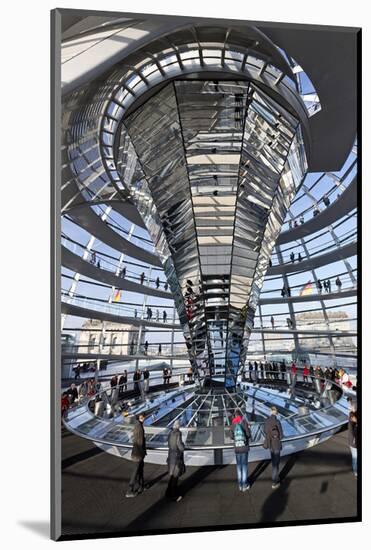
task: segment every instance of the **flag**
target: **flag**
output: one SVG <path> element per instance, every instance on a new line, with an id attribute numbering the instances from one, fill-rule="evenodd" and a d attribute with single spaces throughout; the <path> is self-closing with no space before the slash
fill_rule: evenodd
<path id="1" fill-rule="evenodd" d="M 121 289 L 116 289 L 115 293 L 114 294 L 113 301 L 115 302 L 119 302 L 121 299 Z"/>
<path id="2" fill-rule="evenodd" d="M 312 294 L 313 290 L 312 286 L 312 282 L 310 280 L 309 282 L 305 284 L 302 288 L 300 292 L 300 296 L 304 296 Z"/>

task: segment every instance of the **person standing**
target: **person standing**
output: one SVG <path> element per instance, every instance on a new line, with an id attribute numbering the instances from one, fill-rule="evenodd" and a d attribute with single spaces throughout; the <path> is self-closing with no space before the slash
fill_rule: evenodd
<path id="1" fill-rule="evenodd" d="M 340 279 L 339 276 L 338 276 L 335 281 L 335 283 L 337 287 L 337 291 L 340 292 L 341 292 L 341 290 L 342 284 Z"/>
<path id="2" fill-rule="evenodd" d="M 257 381 L 258 379 L 258 365 L 257 361 L 254 361 L 254 381 Z"/>
<path id="3" fill-rule="evenodd" d="M 182 498 L 177 489 L 179 477 L 184 474 L 185 470 L 184 457 L 184 449 L 185 449 L 180 430 L 180 423 L 177 419 L 173 425 L 168 437 L 168 455 L 167 462 L 168 466 L 169 482 L 165 493 L 167 497 L 176 502 L 179 502 Z"/>
<path id="4" fill-rule="evenodd" d="M 303 373 L 303 381 L 304 383 L 308 383 L 309 369 L 306 363 L 304 364 Z"/>
<path id="5" fill-rule="evenodd" d="M 67 416 L 68 410 L 70 404 L 69 397 L 67 391 L 65 391 L 62 393 L 61 402 L 61 412 L 62 418 Z"/>
<path id="6" fill-rule="evenodd" d="M 187 374 L 188 382 L 190 383 L 192 382 L 193 372 L 192 367 L 189 367 Z"/>
<path id="7" fill-rule="evenodd" d="M 118 384 L 118 378 L 116 374 L 113 376 L 112 377 L 110 381 L 110 385 L 112 392 L 114 389 Z"/>
<path id="8" fill-rule="evenodd" d="M 274 318 L 275 317 L 271 316 L 270 320 L 273 331 L 275 327 L 275 325 Z"/>
<path id="9" fill-rule="evenodd" d="M 144 491 L 144 459 L 146 455 L 146 444 L 144 428 L 143 424 L 144 424 L 145 417 L 143 413 L 140 413 L 134 426 L 133 433 L 133 445 L 131 455 L 131 459 L 133 463 L 131 477 L 129 483 L 129 490 L 127 491 L 125 496 L 128 498 L 134 497 Z"/>
<path id="10" fill-rule="evenodd" d="M 248 479 L 248 463 L 249 441 L 251 437 L 251 432 L 247 422 L 241 415 L 240 411 L 236 410 L 232 421 L 231 432 L 231 436 L 234 442 L 234 447 L 236 460 L 237 474 L 237 480 L 240 491 L 244 492 L 251 488 Z"/>
<path id="11" fill-rule="evenodd" d="M 357 442 L 358 444 L 357 437 L 358 426 L 357 417 L 357 411 L 351 411 L 349 415 L 348 430 L 348 441 L 350 448 L 352 459 L 352 470 L 355 477 L 357 477 Z"/>
<path id="12" fill-rule="evenodd" d="M 143 286 L 145 275 L 145 274 L 143 271 L 140 276 L 140 282 Z"/>
<path id="13" fill-rule="evenodd" d="M 94 396 L 96 392 L 95 380 L 93 379 L 89 379 L 87 382 L 87 396 L 90 397 Z"/>
<path id="14" fill-rule="evenodd" d="M 149 381 L 150 373 L 148 369 L 146 368 L 145 368 L 143 373 L 144 383 L 144 392 L 147 393 L 148 393 L 149 389 Z"/>
<path id="15" fill-rule="evenodd" d="M 123 395 L 124 391 L 128 390 L 127 389 L 127 370 L 125 370 L 123 374 L 120 376 L 119 381 L 119 393 L 120 397 Z"/>
<path id="16" fill-rule="evenodd" d="M 80 367 L 78 363 L 75 368 L 75 380 L 80 379 Z"/>
<path id="17" fill-rule="evenodd" d="M 70 406 L 78 400 L 78 391 L 76 386 L 73 382 L 67 390 L 67 394 L 69 398 L 70 402 Z"/>
<path id="18" fill-rule="evenodd" d="M 81 402 L 87 397 L 88 391 L 88 385 L 86 380 L 84 380 L 79 387 L 78 393 L 79 395 L 79 402 Z"/>
<path id="19" fill-rule="evenodd" d="M 313 382 L 313 380 L 315 376 L 315 371 L 313 365 L 310 365 L 309 369 L 309 373 L 311 380 L 312 384 Z"/>
<path id="20" fill-rule="evenodd" d="M 290 368 L 291 374 L 291 385 L 294 387 L 296 383 L 297 377 L 297 367 L 295 362 L 293 361 L 291 365 L 291 370 Z"/>
<path id="21" fill-rule="evenodd" d="M 163 369 L 163 385 L 166 385 L 167 378 L 168 372 L 167 368 L 165 366 Z"/>
<path id="22" fill-rule="evenodd" d="M 281 363 L 280 369 L 281 373 L 282 377 L 281 375 L 282 380 L 285 380 L 286 374 L 286 364 L 284 358 Z"/>
<path id="23" fill-rule="evenodd" d="M 294 263 L 295 261 L 295 256 L 294 252 L 291 252 L 290 257 L 291 262 Z"/>
<path id="24" fill-rule="evenodd" d="M 139 370 L 140 369 L 136 369 L 133 376 L 134 387 L 134 391 L 136 392 L 140 392 L 140 384 L 141 374 Z"/>
<path id="25" fill-rule="evenodd" d="M 278 488 L 280 483 L 279 474 L 280 455 L 282 447 L 281 441 L 283 437 L 283 432 L 281 422 L 277 418 L 277 408 L 274 406 L 271 407 L 271 416 L 265 420 L 264 427 L 265 439 L 264 448 L 268 449 L 270 450 L 272 466 L 272 488 L 274 489 Z"/>
<path id="26" fill-rule="evenodd" d="M 253 365 L 251 361 L 250 360 L 248 364 L 249 376 L 249 382 L 252 382 L 253 378 Z"/>
<path id="27" fill-rule="evenodd" d="M 166 323 L 167 318 L 167 314 L 166 310 L 163 310 L 163 322 Z"/>

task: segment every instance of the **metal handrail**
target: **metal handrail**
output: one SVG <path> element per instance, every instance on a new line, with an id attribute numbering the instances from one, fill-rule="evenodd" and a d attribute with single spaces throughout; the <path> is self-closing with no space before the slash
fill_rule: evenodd
<path id="1" fill-rule="evenodd" d="M 69 426 L 67 422 L 67 418 L 62 418 L 63 423 L 67 429 L 76 435 L 80 436 L 103 445 L 114 445 L 118 447 L 128 448 L 132 448 L 132 443 L 109 442 L 101 438 L 92 437 L 87 434 L 83 434 Z M 341 427 L 346 422 L 342 421 L 332 426 L 327 426 L 313 431 L 306 434 L 301 434 L 294 436 L 285 437 L 281 440 L 283 443 L 298 440 L 304 437 L 312 437 Z M 96 399 L 97 395 L 105 394 L 108 399 L 107 388 L 86 401 L 82 406 L 83 408 L 81 415 L 86 413 L 95 418 L 99 418 L 99 422 L 107 423 L 106 420 L 97 416 L 91 412 L 88 405 L 91 401 Z M 227 445 L 200 446 L 186 446 L 184 450 L 199 450 L 228 449 L 232 449 L 233 445 L 225 444 Z M 167 433 L 172 429 L 167 427 L 147 427 L 146 431 L 149 436 L 163 433 Z M 329 382 L 341 392 L 341 396 L 337 401 L 341 400 L 343 396 L 343 389 L 339 384 L 326 378 L 311 376 L 309 373 L 308 377 L 317 379 L 326 384 Z M 153 446 L 149 440 L 146 445 L 148 449 L 167 452 L 167 447 L 163 447 Z M 263 431 L 264 422 L 254 422 L 249 424 L 253 427 L 258 426 L 257 434 Z M 182 431 L 191 432 L 195 432 L 199 429 L 196 427 L 188 427 L 179 429 Z M 297 412 L 283 419 L 285 421 L 292 420 L 299 415 Z M 317 413 L 325 411 L 335 405 L 331 404 L 316 411 Z M 256 442 L 249 443 L 250 447 L 257 447 L 262 445 L 262 441 Z M 303 419 L 310 416 L 313 411 L 299 416 Z M 274 371 L 268 371 L 268 374 L 281 374 Z M 108 423 L 113 423 L 110 419 Z"/>

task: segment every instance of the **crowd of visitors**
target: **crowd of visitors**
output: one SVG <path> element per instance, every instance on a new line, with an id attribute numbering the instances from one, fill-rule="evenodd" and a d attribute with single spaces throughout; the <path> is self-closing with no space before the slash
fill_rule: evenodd
<path id="1" fill-rule="evenodd" d="M 297 258 L 296 257 L 294 252 L 292 252 L 291 251 L 290 256 L 291 263 L 295 263 L 296 259 L 298 262 L 301 262 L 303 258 L 302 257 L 300 252 L 298 253 Z"/>
<path id="2" fill-rule="evenodd" d="M 94 361 L 90 361 L 80 362 L 73 368 L 74 376 L 75 380 L 80 380 L 81 378 L 81 374 L 84 373 L 93 373 L 95 372 L 97 368 L 97 364 L 96 360 Z M 101 360 L 100 363 L 99 369 L 104 371 L 107 367 L 108 363 L 109 362 L 105 360 Z"/>
<path id="3" fill-rule="evenodd" d="M 348 373 L 342 368 L 314 366 L 303 361 L 299 368 L 295 361 L 289 363 L 283 361 L 249 361 L 243 374 L 243 378 L 252 381 L 263 378 L 274 380 L 284 379 L 289 373 L 292 381 L 297 379 L 305 384 L 312 383 L 315 378 L 332 380 L 343 386 L 352 387 Z M 238 488 L 242 492 L 248 491 L 251 486 L 248 469 L 248 460 L 251 437 L 251 430 L 247 420 L 240 410 L 235 409 L 230 425 L 230 432 L 234 447 Z M 180 502 L 184 496 L 179 492 L 178 483 L 179 479 L 185 472 L 185 448 L 179 423 L 177 419 L 173 424 L 168 435 L 168 481 L 165 496 L 175 502 Z M 144 481 L 144 462 L 146 454 L 145 421 L 144 413 L 138 415 L 133 432 L 133 443 L 131 455 L 132 469 L 128 489 L 124 495 L 128 498 L 139 496 L 146 488 Z M 269 452 L 271 467 L 272 489 L 277 489 L 280 485 L 280 475 L 279 470 L 284 434 L 276 406 L 271 406 L 270 415 L 265 421 L 263 429 L 264 437 L 263 447 Z M 74 382 L 62 395 L 62 415 L 65 415 L 69 407 L 97 394 L 101 389 L 101 383 L 94 379 L 84 379 L 78 387 Z M 348 440 L 351 457 L 352 472 L 357 478 L 358 416 L 356 399 L 352 396 L 347 398 L 349 403 Z M 126 370 L 120 375 L 114 373 L 109 382 L 112 396 L 115 391 L 122 396 L 127 389 L 128 381 L 128 374 Z M 150 371 L 146 368 L 142 371 L 136 369 L 133 374 L 134 388 L 139 392 L 142 380 L 145 394 L 149 389 Z M 164 367 L 163 372 L 163 384 L 168 385 L 172 376 L 172 369 Z M 193 372 L 191 367 L 187 374 L 189 381 L 193 379 Z"/>
<path id="4" fill-rule="evenodd" d="M 315 286 L 319 294 L 322 294 L 323 290 L 327 293 L 332 293 L 332 285 L 333 281 L 329 278 L 325 280 L 317 279 Z M 283 298 L 287 297 L 291 297 L 291 288 L 287 282 L 281 289 L 281 295 Z M 335 280 L 335 284 L 337 288 L 337 292 L 341 292 L 342 286 L 342 281 L 338 275 Z M 291 253 L 290 257 L 292 262 L 296 262 L 296 257 L 294 253 Z M 303 260 L 299 252 L 297 259 L 299 262 Z M 302 286 L 298 285 L 302 291 Z"/>
<path id="5" fill-rule="evenodd" d="M 310 365 L 303 361 L 299 367 L 294 360 L 288 365 L 285 360 L 279 361 L 263 361 L 248 361 L 242 373 L 242 380 L 252 382 L 260 379 L 277 380 L 285 380 L 287 373 L 291 374 L 291 382 L 294 374 L 296 379 L 305 383 L 312 383 L 314 378 L 327 379 L 347 388 L 352 388 L 353 386 L 348 373 L 343 368 L 314 366 Z"/>
<path id="6" fill-rule="evenodd" d="M 61 408 L 62 416 L 66 415 L 69 408 L 81 402 L 86 398 L 93 397 L 96 393 L 100 391 L 101 387 L 101 383 L 93 378 L 89 379 L 85 378 L 78 387 L 75 383 L 71 383 L 67 390 L 62 392 L 61 401 Z"/>
<path id="7" fill-rule="evenodd" d="M 152 320 L 153 316 L 153 311 L 151 307 L 147 307 L 147 312 L 146 314 L 147 320 Z M 156 309 L 156 314 L 155 318 L 156 322 L 159 322 L 160 318 L 160 313 L 158 309 Z M 163 311 L 162 318 L 164 323 L 166 323 L 167 315 L 166 311 L 164 309 Z M 136 314 L 135 313 L 135 317 L 137 317 L 137 310 L 135 310 Z"/>

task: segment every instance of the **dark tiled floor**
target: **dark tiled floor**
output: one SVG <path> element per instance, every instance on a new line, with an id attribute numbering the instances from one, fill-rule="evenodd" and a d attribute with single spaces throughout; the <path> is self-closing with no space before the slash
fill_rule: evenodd
<path id="1" fill-rule="evenodd" d="M 166 467 L 149 464 L 145 465 L 145 478 L 152 486 L 142 495 L 130 500 L 124 498 L 130 473 L 131 463 L 100 451 L 89 442 L 64 431 L 62 441 L 63 463 L 62 488 L 62 500 L 63 534 L 68 535 L 124 531 L 131 531 L 228 525 L 244 525 L 269 522 L 354 517 L 357 512 L 356 496 L 357 492 L 356 481 L 351 472 L 351 464 L 346 432 L 338 434 L 326 443 L 290 457 L 281 460 L 281 475 L 284 479 L 279 489 L 271 491 L 271 467 L 265 463 L 250 464 L 250 475 L 253 479 L 252 489 L 246 493 L 239 493 L 236 483 L 234 466 L 194 468 L 188 467 L 186 473 L 181 479 L 180 489 L 185 495 L 180 503 L 168 502 L 164 497 L 167 482 Z"/>

